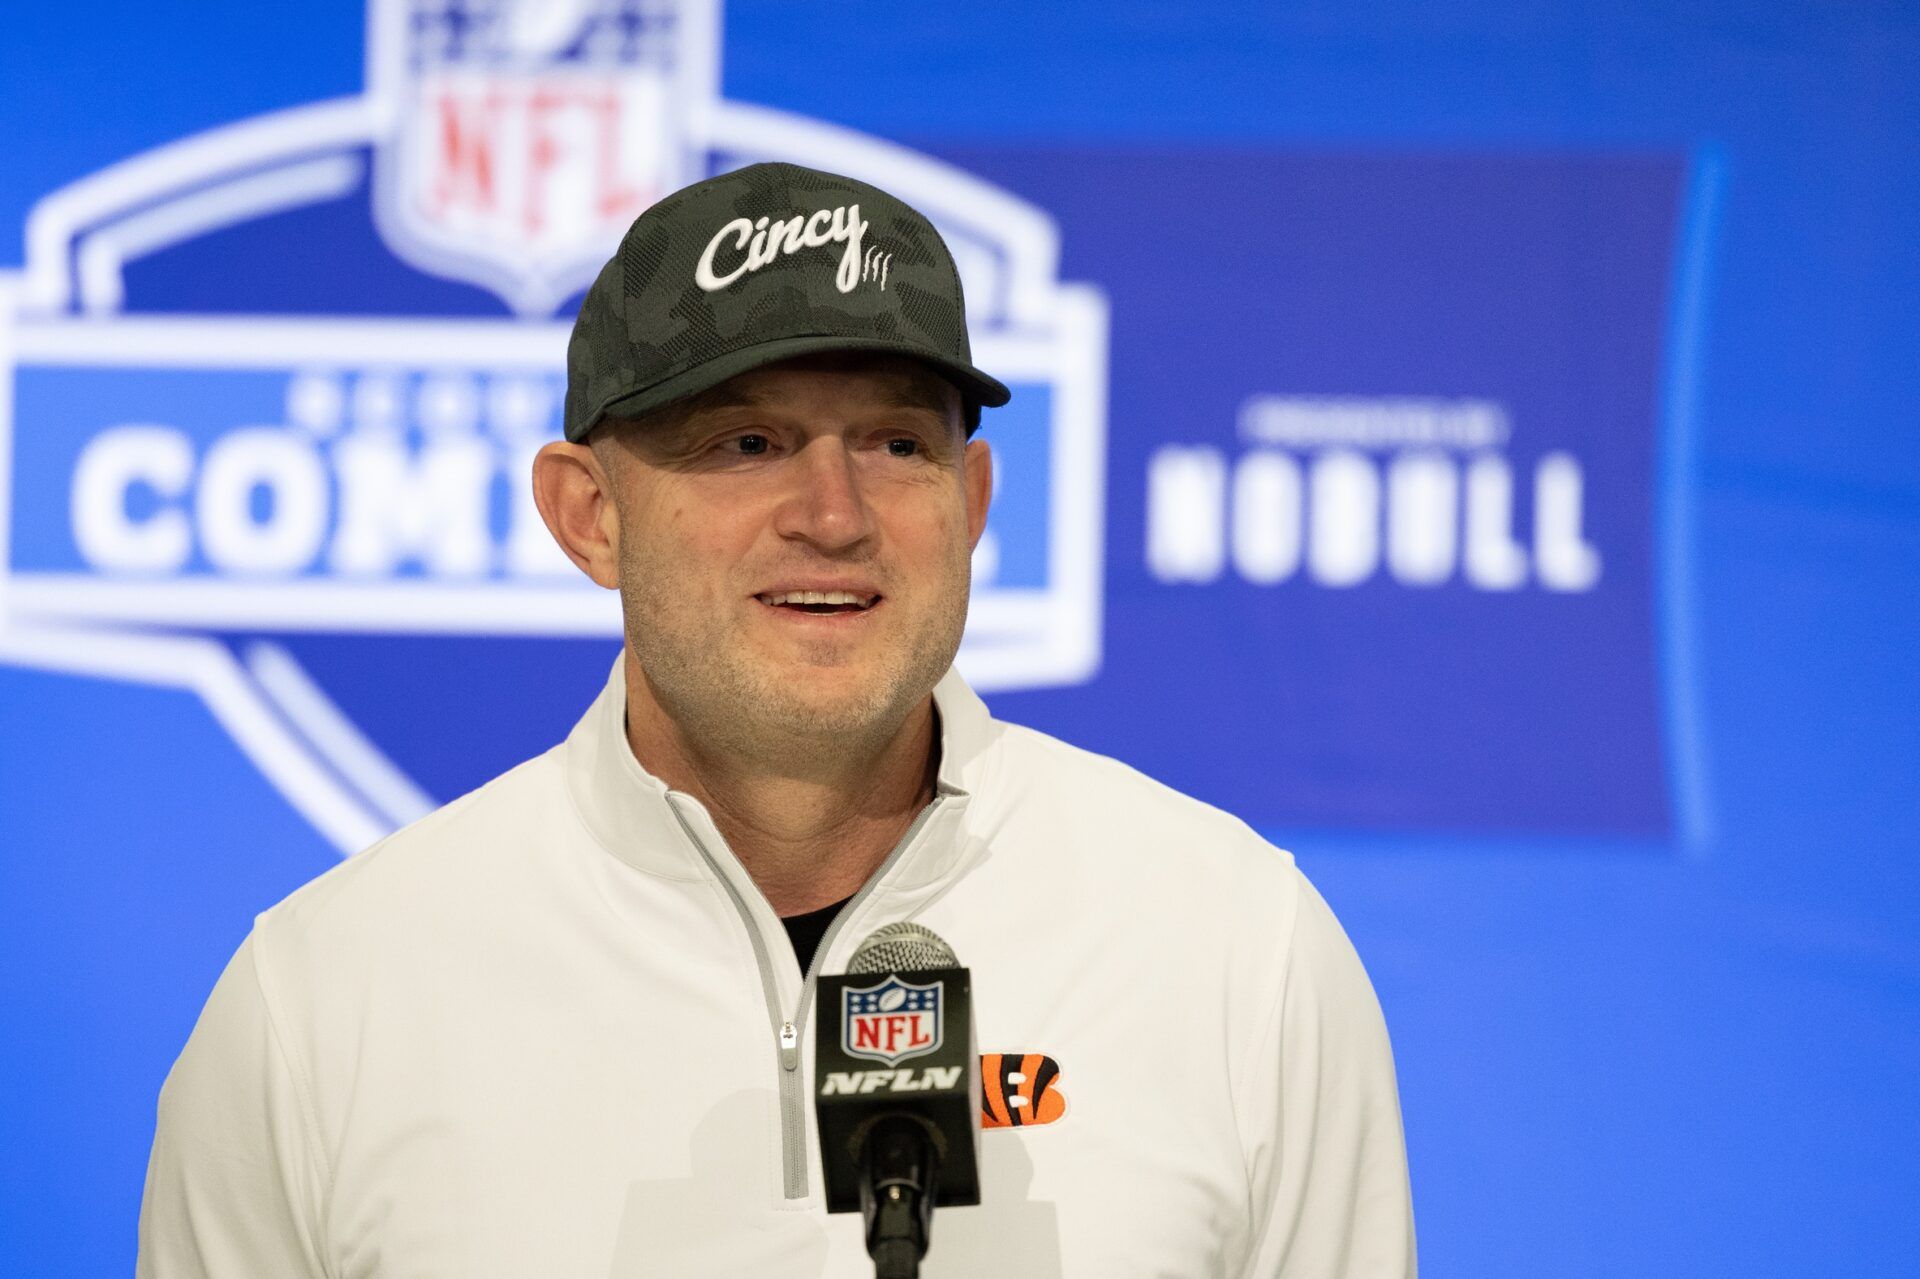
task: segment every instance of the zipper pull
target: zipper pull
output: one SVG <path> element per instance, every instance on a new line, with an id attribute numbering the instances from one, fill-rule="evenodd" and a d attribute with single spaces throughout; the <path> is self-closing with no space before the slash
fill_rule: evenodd
<path id="1" fill-rule="evenodd" d="M 795 1023 L 789 1020 L 782 1023 L 779 1038 L 781 1061 L 783 1069 L 790 1072 L 798 1069 L 799 1063 L 798 1032 Z"/>

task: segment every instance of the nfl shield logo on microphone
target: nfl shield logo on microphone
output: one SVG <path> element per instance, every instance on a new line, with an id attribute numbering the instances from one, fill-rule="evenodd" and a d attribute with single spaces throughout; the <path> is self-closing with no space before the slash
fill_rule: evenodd
<path id="1" fill-rule="evenodd" d="M 891 975 L 879 984 L 863 988 L 847 988 L 842 991 L 842 1049 L 848 1056 L 866 1058 L 896 1066 L 903 1061 L 937 1051 L 943 1043 L 943 983 L 913 984 Z"/>

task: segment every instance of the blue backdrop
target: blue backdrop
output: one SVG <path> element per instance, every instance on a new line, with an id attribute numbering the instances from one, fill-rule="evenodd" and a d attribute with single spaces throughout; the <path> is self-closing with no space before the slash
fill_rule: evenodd
<path id="1" fill-rule="evenodd" d="M 1126 760 L 1244 816 L 1297 854 L 1352 932 L 1385 1003 L 1400 1066 L 1423 1264 L 1430 1275 L 1909 1275 L 1920 1269 L 1920 455 L 1913 404 L 1920 403 L 1920 12 L 1910 5 L 1135 4 L 734 4 L 720 18 L 715 130 L 634 180 L 681 178 L 766 155 L 897 176 L 962 246 L 985 364 L 1008 368 L 1017 408 L 988 420 L 1004 482 L 969 658 L 996 711 Z M 358 5 L 72 6 L 9 16 L 0 43 L 0 457 L 0 1269 L 12 1275 L 126 1273 L 157 1086 L 249 918 L 363 840 L 555 740 L 605 671 L 605 614 L 525 556 L 508 479 L 520 446 L 551 428 L 548 338 L 579 286 L 552 206 L 512 208 L 513 233 L 552 247 L 539 278 L 512 278 L 487 207 L 433 201 L 481 172 L 448 130 L 411 156 L 342 106 L 141 176 L 120 162 L 265 113 L 413 91 L 475 47 L 435 29 L 381 55 Z M 474 535 L 391 529 L 355 505 L 362 446 L 477 479 L 438 492 Z M 618 69 L 631 48 L 583 42 L 548 61 Z M 434 616 L 410 621 L 381 584 L 427 593 Z"/>

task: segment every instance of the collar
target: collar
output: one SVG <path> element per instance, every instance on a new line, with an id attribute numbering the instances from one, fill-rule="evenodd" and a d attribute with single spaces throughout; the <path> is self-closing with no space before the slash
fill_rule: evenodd
<path id="1" fill-rule="evenodd" d="M 617 654 L 605 686 L 568 736 L 562 752 L 569 796 L 582 823 L 603 848 L 639 871 L 669 879 L 695 881 L 708 878 L 698 851 L 692 847 L 674 806 L 704 811 L 698 800 L 671 788 L 642 767 L 626 741 L 624 660 Z M 984 704 L 956 671 L 950 669 L 933 691 L 941 740 L 941 760 L 936 779 L 936 812 L 909 865 L 895 865 L 887 877 L 898 887 L 936 883 L 956 868 L 972 842 L 963 836 L 964 816 L 985 769 L 987 751 L 999 729 Z"/>

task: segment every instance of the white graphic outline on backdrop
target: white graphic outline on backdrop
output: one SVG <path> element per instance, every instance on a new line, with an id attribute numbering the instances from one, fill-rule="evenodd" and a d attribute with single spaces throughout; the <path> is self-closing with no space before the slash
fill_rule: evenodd
<path id="1" fill-rule="evenodd" d="M 296 361 L 430 347 L 441 364 L 450 334 L 472 365 L 564 369 L 565 324 L 551 322 L 122 316 L 124 267 L 146 255 L 231 225 L 350 193 L 364 180 L 365 157 L 388 139 L 398 98 L 376 68 L 367 95 L 312 104 L 222 126 L 134 156 L 46 196 L 28 215 L 25 270 L 0 274 L 0 663 L 192 690 L 264 776 L 339 851 L 350 854 L 431 808 L 431 800 L 349 721 L 282 646 L 261 640 L 236 650 L 209 636 L 152 634 L 150 626 L 292 632 L 312 628 L 405 632 L 618 636 L 615 597 L 556 587 L 302 583 L 289 589 L 229 582 L 135 584 L 74 575 L 10 575 L 12 374 L 17 362 L 289 367 Z M 1053 405 L 1046 589 L 977 589 L 959 667 L 982 690 L 1084 682 L 1099 664 L 1105 440 L 1106 305 L 1098 289 L 1057 281 L 1058 231 L 1045 213 L 945 163 L 848 129 L 770 108 L 723 101 L 712 90 L 687 102 L 680 121 L 689 150 L 738 162 L 778 159 L 880 180 L 928 213 L 952 244 L 976 321 L 975 358 L 1004 379 L 1050 382 Z M 701 80 L 717 86 L 717 6 L 690 5 L 713 22 L 689 24 Z M 515 306 L 532 296 L 523 280 L 500 284 Z M 369 35 L 398 9 L 378 1 L 369 16 Z"/>

